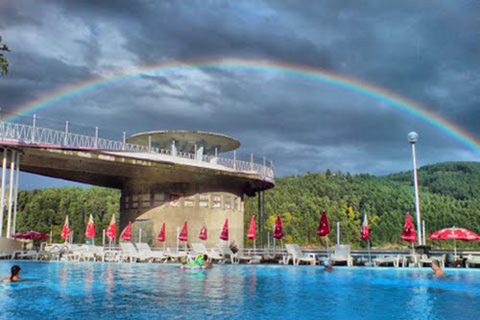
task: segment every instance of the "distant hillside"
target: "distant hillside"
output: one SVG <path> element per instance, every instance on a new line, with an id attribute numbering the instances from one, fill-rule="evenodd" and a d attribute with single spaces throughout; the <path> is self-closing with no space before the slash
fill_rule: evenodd
<path id="1" fill-rule="evenodd" d="M 425 189 L 432 193 L 445 195 L 454 197 L 455 199 L 462 200 L 480 198 L 480 162 L 448 162 L 444 163 L 424 166 L 418 172 L 419 184 Z M 388 179 L 412 185 L 413 187 L 412 171 L 394 174 L 385 177 Z"/>
<path id="2" fill-rule="evenodd" d="M 269 230 L 273 225 L 276 215 L 281 214 L 287 241 L 316 246 L 326 244 L 315 235 L 322 209 L 327 211 L 332 231 L 330 237 L 332 244 L 336 239 L 335 222 L 341 221 L 341 241 L 350 243 L 355 247 L 366 247 L 358 238 L 364 212 L 368 214 L 371 230 L 371 240 L 373 245 L 379 247 L 409 245 L 399 240 L 407 211 L 414 213 L 414 196 L 412 178 L 412 171 L 379 177 L 366 174 L 352 175 L 339 172 L 333 173 L 327 170 L 323 173 L 310 173 L 295 177 L 277 177 L 276 187 L 266 193 L 266 213 L 269 217 Z M 58 239 L 65 216 L 69 214 L 71 226 L 76 232 L 75 240 L 83 241 L 83 232 L 90 212 L 94 215 L 99 230 L 105 229 L 112 214 L 119 211 L 119 191 L 97 187 L 87 188 L 78 188 L 67 187 L 61 188 L 25 191 L 19 193 L 18 231 L 31 230 L 46 232 L 54 231 L 54 238 Z M 453 225 L 466 227 L 480 234 L 480 163 L 454 162 L 424 166 L 419 171 L 421 206 L 422 217 L 425 219 L 428 233 Z M 257 198 L 246 198 L 246 211 L 245 224 L 246 229 L 252 215 L 257 215 Z M 435 246 L 452 246 L 451 242 L 435 242 Z M 463 244 L 459 245 L 479 246 L 475 243 Z"/>

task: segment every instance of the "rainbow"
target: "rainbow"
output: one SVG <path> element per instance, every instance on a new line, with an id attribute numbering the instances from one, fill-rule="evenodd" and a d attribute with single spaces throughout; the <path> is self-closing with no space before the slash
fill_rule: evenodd
<path id="1" fill-rule="evenodd" d="M 165 74 L 186 70 L 192 70 L 196 69 L 207 70 L 247 71 L 251 72 L 277 74 L 304 80 L 324 83 L 360 94 L 385 103 L 392 107 L 421 120 L 431 125 L 442 132 L 458 141 L 477 155 L 480 155 L 480 140 L 476 136 L 435 113 L 426 109 L 414 102 L 399 96 L 382 88 L 360 81 L 335 74 L 331 72 L 301 65 L 269 60 L 258 60 L 227 58 L 216 59 L 189 60 L 178 62 L 164 62 L 139 68 L 126 69 L 106 77 L 99 77 L 65 87 L 23 105 L 15 110 L 16 114 L 24 115 L 33 114 L 39 110 L 44 109 L 74 98 L 88 92 L 135 79 L 144 75 Z M 7 121 L 14 121 L 17 115 L 7 118 Z"/>

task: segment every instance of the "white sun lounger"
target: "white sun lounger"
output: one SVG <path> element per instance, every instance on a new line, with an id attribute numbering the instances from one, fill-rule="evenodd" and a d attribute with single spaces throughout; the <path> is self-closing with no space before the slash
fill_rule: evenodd
<path id="1" fill-rule="evenodd" d="M 146 243 L 137 243 L 135 244 L 138 250 L 139 255 L 144 257 L 145 258 L 149 258 L 153 261 L 157 260 L 158 261 L 163 262 L 167 262 L 168 258 L 168 256 L 162 251 L 156 251 L 152 250 L 150 246 Z"/>
<path id="2" fill-rule="evenodd" d="M 351 250 L 350 249 L 350 245 L 337 245 L 334 252 L 331 256 L 330 259 L 332 262 L 334 264 L 338 262 L 346 262 L 348 266 L 353 266 L 353 259 L 351 255 L 350 254 Z"/>
<path id="3" fill-rule="evenodd" d="M 141 260 L 148 260 L 145 255 L 140 255 L 132 243 L 126 242 L 122 243 L 120 243 L 121 251 L 120 255 L 119 256 L 120 261 L 126 261 L 135 262 Z"/>
<path id="4" fill-rule="evenodd" d="M 470 268 L 470 266 L 475 265 L 480 265 L 480 256 L 474 256 L 470 254 L 471 255 L 468 255 L 466 260 L 465 263 L 466 268 Z"/>
<path id="5" fill-rule="evenodd" d="M 400 263 L 400 255 L 384 255 L 373 260 L 375 268 L 376 267 L 378 267 L 382 265 L 387 265 L 391 264 L 395 267 L 399 267 Z"/>
<path id="6" fill-rule="evenodd" d="M 169 248 L 167 248 L 165 253 L 171 261 L 177 261 L 183 257 L 187 258 L 187 252 L 183 251 L 177 251 L 175 252 L 173 251 Z"/>
<path id="7" fill-rule="evenodd" d="M 225 263 L 225 258 L 218 252 L 214 250 L 213 249 L 209 252 L 203 243 L 192 243 L 192 249 L 195 256 L 195 257 L 199 255 L 207 255 L 209 261 L 216 261 L 221 264 Z"/>
<path id="8" fill-rule="evenodd" d="M 236 252 L 238 253 L 233 253 L 233 252 L 230 248 L 227 243 L 219 243 L 218 246 L 219 249 L 221 254 L 225 259 L 229 257 L 232 264 L 237 264 L 241 262 L 241 261 L 245 261 L 250 262 L 252 259 L 252 257 L 243 255 L 244 254 L 240 251 Z"/>
<path id="9" fill-rule="evenodd" d="M 38 260 L 38 252 L 35 250 L 26 250 L 22 251 L 15 251 L 13 254 L 13 259 L 31 259 Z"/>
<path id="10" fill-rule="evenodd" d="M 285 246 L 287 251 L 287 255 L 285 259 L 284 257 L 283 264 L 288 264 L 290 259 L 292 259 L 294 265 L 298 265 L 302 262 L 309 263 L 312 265 L 316 265 L 316 259 L 314 254 L 303 253 L 298 244 L 286 244 Z"/>
<path id="11" fill-rule="evenodd" d="M 441 268 L 445 268 L 445 263 L 446 257 L 445 255 L 439 256 L 431 256 L 429 259 L 427 255 L 422 255 L 422 256 L 417 262 L 419 267 L 423 267 L 424 264 L 431 264 L 433 260 L 437 260 L 439 263 Z"/>

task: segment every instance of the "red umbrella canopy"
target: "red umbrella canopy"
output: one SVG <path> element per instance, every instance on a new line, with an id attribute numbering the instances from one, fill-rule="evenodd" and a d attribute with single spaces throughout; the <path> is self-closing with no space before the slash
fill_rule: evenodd
<path id="1" fill-rule="evenodd" d="M 318 236 L 327 236 L 330 232 L 330 230 L 327 215 L 325 211 L 323 211 L 322 214 L 321 219 L 320 219 L 318 228 L 317 233 Z"/>
<path id="2" fill-rule="evenodd" d="M 132 224 L 130 221 L 127 226 L 122 232 L 120 236 L 120 238 L 126 241 L 131 241 L 132 233 Z"/>
<path id="3" fill-rule="evenodd" d="M 112 215 L 111 221 L 108 228 L 106 232 L 106 236 L 108 237 L 110 241 L 112 241 L 116 238 L 117 234 L 117 231 L 115 219 L 115 215 Z"/>
<path id="4" fill-rule="evenodd" d="M 204 226 L 203 226 L 200 231 L 199 235 L 199 239 L 206 241 L 208 237 L 207 232 L 207 228 Z"/>
<path id="5" fill-rule="evenodd" d="M 94 238 L 95 236 L 95 228 L 94 224 L 93 217 L 94 216 L 90 215 L 89 219 L 85 233 L 85 237 L 88 238 Z"/>
<path id="6" fill-rule="evenodd" d="M 407 213 L 406 221 L 402 231 L 401 240 L 407 241 L 409 242 L 413 242 L 417 241 L 417 236 L 412 222 L 410 213 Z"/>
<path id="7" fill-rule="evenodd" d="M 362 228 L 360 234 L 360 239 L 364 241 L 369 241 L 369 228 L 367 215 L 365 213 L 364 218 L 362 225 Z"/>
<path id="8" fill-rule="evenodd" d="M 62 227 L 61 237 L 64 239 L 68 239 L 70 235 L 69 223 L 69 219 L 67 215 L 65 221 L 63 228 Z"/>
<path id="9" fill-rule="evenodd" d="M 166 236 L 165 225 L 165 221 L 162 226 L 161 230 L 157 237 L 157 241 L 160 242 L 165 242 Z"/>
<path id="10" fill-rule="evenodd" d="M 274 231 L 273 236 L 275 239 L 282 239 L 284 234 L 283 233 L 282 224 L 281 220 L 280 215 L 277 215 L 277 219 L 275 225 L 275 227 Z"/>
<path id="11" fill-rule="evenodd" d="M 33 231 L 28 231 L 30 232 L 23 232 L 13 235 L 13 238 L 17 239 L 36 240 L 44 240 L 49 238 L 50 236 L 47 234 L 42 233 Z"/>
<path id="12" fill-rule="evenodd" d="M 451 240 L 472 241 L 480 241 L 480 236 L 474 232 L 464 228 L 459 228 L 453 227 L 451 228 L 447 228 L 437 231 L 429 236 L 430 239 L 435 240 Z"/>
<path id="13" fill-rule="evenodd" d="M 247 235 L 247 238 L 252 240 L 256 240 L 256 225 L 255 216 L 252 216 L 250 224 Z"/>
<path id="14" fill-rule="evenodd" d="M 185 221 L 182 229 L 179 235 L 179 240 L 184 242 L 188 241 L 188 230 L 187 221 Z"/>
<path id="15" fill-rule="evenodd" d="M 228 223 L 228 219 L 226 219 L 220 235 L 220 239 L 227 241 L 228 241 L 229 237 Z"/>

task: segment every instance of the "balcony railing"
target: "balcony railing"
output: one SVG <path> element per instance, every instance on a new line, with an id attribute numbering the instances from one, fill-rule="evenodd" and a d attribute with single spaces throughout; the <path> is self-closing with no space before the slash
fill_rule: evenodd
<path id="1" fill-rule="evenodd" d="M 16 123 L 0 122 L 0 140 L 19 142 L 26 145 L 37 146 L 41 145 L 51 147 L 86 150 L 130 152 L 160 154 L 171 157 L 173 161 L 177 158 L 183 159 L 196 160 L 196 155 L 192 153 L 180 152 L 173 156 L 171 150 L 145 146 L 101 138 L 97 136 L 91 136 L 62 131 Z M 260 175 L 265 180 L 273 181 L 274 177 L 274 168 L 271 162 L 269 167 L 264 159 L 264 164 L 255 163 L 254 161 L 245 161 L 227 158 L 207 156 L 203 156 L 199 163 L 212 164 L 238 172 L 253 173 Z"/>

